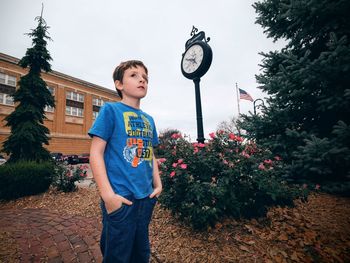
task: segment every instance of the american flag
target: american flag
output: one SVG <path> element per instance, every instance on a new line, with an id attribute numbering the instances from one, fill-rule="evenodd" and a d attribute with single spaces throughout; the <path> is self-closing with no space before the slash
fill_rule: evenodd
<path id="1" fill-rule="evenodd" d="M 252 102 L 253 102 L 253 99 L 250 94 L 249 94 L 244 90 L 239 88 L 240 99 L 248 100 Z"/>

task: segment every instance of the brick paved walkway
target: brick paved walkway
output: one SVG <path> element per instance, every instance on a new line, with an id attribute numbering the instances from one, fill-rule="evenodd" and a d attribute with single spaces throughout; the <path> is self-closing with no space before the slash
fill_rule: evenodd
<path id="1" fill-rule="evenodd" d="M 13 209 L 9 210 L 0 210 L 0 224 L 1 230 L 8 232 L 12 235 L 16 242 L 18 247 L 20 262 L 47 262 L 51 263 L 62 262 L 101 262 L 102 259 L 99 247 L 99 242 L 101 225 L 97 219 L 83 217 L 81 216 L 61 215 L 57 213 L 53 213 L 45 209 L 20 209 L 16 210 Z"/>

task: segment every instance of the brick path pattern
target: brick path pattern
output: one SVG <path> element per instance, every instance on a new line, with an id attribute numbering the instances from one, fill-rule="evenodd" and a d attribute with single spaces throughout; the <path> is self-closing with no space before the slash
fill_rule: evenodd
<path id="1" fill-rule="evenodd" d="M 9 209 L 0 211 L 0 225 L 2 230 L 10 233 L 17 243 L 20 260 L 20 262 L 46 262 L 50 263 L 67 262 L 102 262 L 102 257 L 100 251 L 99 244 L 101 224 L 97 219 L 80 216 L 66 215 L 61 215 L 58 213 L 53 213 L 46 209 Z"/>

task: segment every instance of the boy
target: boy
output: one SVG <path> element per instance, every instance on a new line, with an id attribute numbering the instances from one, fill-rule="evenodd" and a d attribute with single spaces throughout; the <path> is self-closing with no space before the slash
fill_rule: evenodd
<path id="1" fill-rule="evenodd" d="M 140 101 L 147 95 L 148 81 L 148 71 L 146 67 L 141 61 L 132 60 L 124 62 L 117 66 L 113 74 L 113 79 L 118 93 L 121 98 L 121 102 L 107 103 L 101 108 L 98 116 L 89 132 L 92 139 L 90 154 L 90 163 L 94 178 L 100 193 L 103 224 L 100 245 L 103 256 L 103 262 L 149 262 L 150 254 L 150 249 L 148 228 L 156 200 L 162 190 L 162 185 L 159 174 L 157 163 L 153 153 L 153 146 L 159 144 L 153 118 L 140 109 Z"/>

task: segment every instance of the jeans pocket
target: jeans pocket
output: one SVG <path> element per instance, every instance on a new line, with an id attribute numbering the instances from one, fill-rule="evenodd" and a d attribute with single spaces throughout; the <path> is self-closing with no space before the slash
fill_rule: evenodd
<path id="1" fill-rule="evenodd" d="M 157 203 L 158 199 L 158 197 L 154 196 L 153 198 L 149 198 L 149 200 L 153 206 Z"/>
<path id="2" fill-rule="evenodd" d="M 120 207 L 115 210 L 114 210 L 111 212 L 106 214 L 110 217 L 117 214 L 121 212 L 125 206 L 126 205 L 122 203 Z"/>

